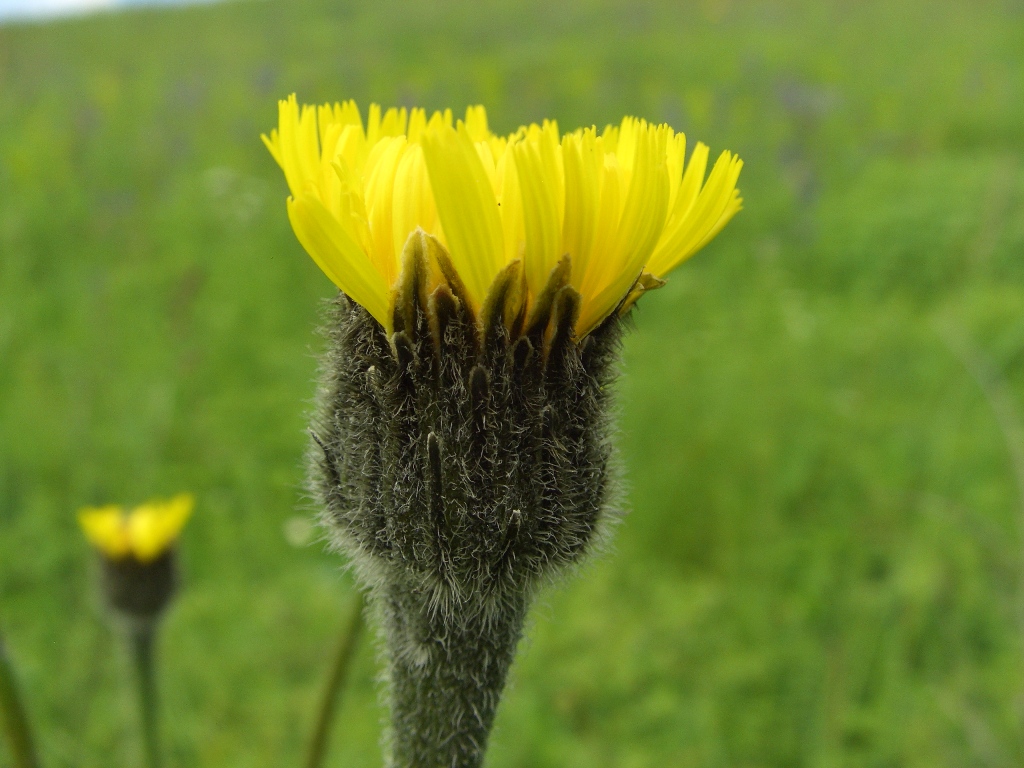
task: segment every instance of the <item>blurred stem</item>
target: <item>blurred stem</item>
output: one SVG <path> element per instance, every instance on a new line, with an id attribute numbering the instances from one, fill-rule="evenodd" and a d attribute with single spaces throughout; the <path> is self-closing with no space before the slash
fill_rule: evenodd
<path id="1" fill-rule="evenodd" d="M 955 354 L 972 377 L 985 397 L 1003 437 L 1016 481 L 1018 496 L 1018 541 L 1019 547 L 1018 602 L 1017 609 L 1018 629 L 1024 639 L 1024 419 L 1008 382 L 998 369 L 968 336 L 952 325 L 939 325 L 939 330 L 951 351 Z"/>
<path id="2" fill-rule="evenodd" d="M 145 621 L 130 627 L 129 637 L 134 664 L 138 689 L 138 702 L 146 764 L 150 768 L 160 768 L 161 764 L 158 735 L 157 701 L 155 674 L 155 648 L 156 622 Z"/>
<path id="3" fill-rule="evenodd" d="M 333 664 L 321 702 L 315 728 L 310 745 L 306 763 L 306 768 L 321 768 L 326 756 L 330 733 L 339 699 L 339 693 L 344 686 L 363 625 L 364 601 L 362 593 L 357 590 L 355 600 L 338 642 Z"/>
<path id="4" fill-rule="evenodd" d="M 990 407 L 1005 443 L 1017 486 L 1021 531 L 1021 546 L 1022 564 L 1024 564 L 1024 417 L 1017 405 L 1010 386 L 997 368 L 971 340 L 956 327 L 939 325 L 939 329 L 947 345 L 958 358 L 975 381 Z M 1024 626 L 1024 575 L 1022 575 L 1022 626 Z"/>
<path id="5" fill-rule="evenodd" d="M 2 634 L 0 634 L 0 717 L 9 742 L 15 768 L 39 768 L 39 763 L 35 750 L 28 721 L 11 664 L 7 656 Z"/>

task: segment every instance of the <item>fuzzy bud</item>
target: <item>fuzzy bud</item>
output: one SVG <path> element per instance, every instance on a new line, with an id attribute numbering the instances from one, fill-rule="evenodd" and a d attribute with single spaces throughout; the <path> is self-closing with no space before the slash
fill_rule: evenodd
<path id="1" fill-rule="evenodd" d="M 546 289 L 529 309 L 524 305 L 519 262 L 514 262 L 497 278 L 482 309 L 476 314 L 441 246 L 423 233 L 410 238 L 396 295 L 392 336 L 362 307 L 340 294 L 331 311 L 320 411 L 314 427 L 313 477 L 335 543 L 349 558 L 380 615 L 388 659 L 392 716 L 392 765 L 402 768 L 472 767 L 480 765 L 496 709 L 534 590 L 591 550 L 607 511 L 610 489 L 609 398 L 622 322 L 616 313 L 580 342 L 573 336 L 580 296 L 568 283 L 568 259 L 553 270 Z"/>
<path id="2" fill-rule="evenodd" d="M 151 562 L 141 562 L 131 557 L 119 559 L 102 558 L 102 592 L 109 607 L 117 614 L 132 621 L 141 622 L 151 622 L 157 620 L 167 608 L 177 590 L 179 578 L 175 549 L 168 549 Z"/>
<path id="3" fill-rule="evenodd" d="M 79 521 L 85 535 L 99 555 L 102 569 L 102 590 L 106 603 L 118 616 L 136 624 L 150 624 L 156 621 L 168 606 L 178 586 L 179 580 L 176 551 L 177 540 L 193 509 L 194 499 L 190 494 L 182 493 L 170 499 L 149 501 L 130 510 L 117 505 L 83 508 L 79 513 Z"/>

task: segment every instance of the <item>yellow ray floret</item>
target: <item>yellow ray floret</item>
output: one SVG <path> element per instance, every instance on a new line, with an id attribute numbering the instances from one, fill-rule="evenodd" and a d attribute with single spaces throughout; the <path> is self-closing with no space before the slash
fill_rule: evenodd
<path id="1" fill-rule="evenodd" d="M 153 561 L 169 549 L 173 545 L 191 514 L 194 506 L 194 497 L 189 494 L 180 494 L 169 500 L 148 502 L 128 511 L 118 505 L 84 508 L 79 512 L 79 522 L 89 542 L 105 556 L 114 560 L 130 558 L 146 563 Z"/>
<path id="2" fill-rule="evenodd" d="M 340 289 L 365 308 L 390 332 L 403 248 L 412 233 L 421 229 L 443 244 L 476 309 L 480 308 L 495 277 L 510 263 L 519 259 L 528 303 L 539 295 L 555 266 L 567 255 L 571 270 L 570 283 L 582 296 L 576 335 L 582 337 L 619 306 L 644 276 L 643 285 L 651 286 L 713 239 L 743 205 L 736 185 L 743 162 L 729 151 L 722 152 L 707 175 L 709 148 L 698 142 L 687 159 L 685 135 L 627 116 L 618 127 L 585 128 L 561 136 L 555 122 L 526 126 L 504 138 L 491 133 L 483 106 L 469 107 L 464 120 L 455 121 L 450 110 L 428 116 L 423 109 L 382 109 L 372 104 L 365 125 L 355 102 L 300 108 L 294 95 L 280 102 L 278 127 L 262 139 L 283 171 L 290 190 L 288 213 L 298 239 L 321 269 Z"/>

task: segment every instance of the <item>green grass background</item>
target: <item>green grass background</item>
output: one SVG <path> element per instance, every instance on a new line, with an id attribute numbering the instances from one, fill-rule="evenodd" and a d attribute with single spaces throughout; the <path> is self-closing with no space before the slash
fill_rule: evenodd
<path id="1" fill-rule="evenodd" d="M 298 766 L 352 584 L 320 543 L 293 546 L 284 531 L 310 510 L 303 492 L 304 421 L 314 389 L 319 311 L 333 289 L 294 240 L 284 212 L 285 182 L 257 138 L 275 122 L 276 99 L 296 90 L 306 102 L 348 98 L 440 108 L 484 102 L 498 131 L 550 116 L 567 128 L 641 114 L 743 156 L 746 209 L 718 240 L 641 303 L 619 387 L 621 444 L 631 509 L 610 552 L 538 603 L 497 723 L 488 765 L 497 768 L 1021 766 L 1024 762 L 1024 668 L 1021 503 L 999 421 L 947 339 L 961 336 L 992 362 L 1013 401 L 1024 409 L 1024 11 L 1020 0 L 700 0 L 318 2 L 270 0 L 0 27 L 0 618 L 24 685 L 46 766 L 113 768 L 140 763 L 124 650 L 103 619 L 93 587 L 94 564 L 73 519 L 79 505 L 194 491 L 199 507 L 182 540 L 188 583 L 163 633 L 164 730 L 172 767 Z M 379 766 L 374 650 L 362 644 L 332 744 L 331 766 Z"/>

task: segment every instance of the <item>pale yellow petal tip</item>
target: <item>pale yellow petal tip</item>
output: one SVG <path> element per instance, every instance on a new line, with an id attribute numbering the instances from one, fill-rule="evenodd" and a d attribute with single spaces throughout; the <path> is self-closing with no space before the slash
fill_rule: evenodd
<path id="1" fill-rule="evenodd" d="M 83 508 L 78 515 L 80 525 L 88 541 L 104 556 L 113 560 L 121 560 L 131 557 L 143 563 L 148 563 L 158 558 L 175 543 L 194 508 L 195 500 L 191 494 L 182 493 L 168 500 L 154 500 L 138 506 L 129 512 L 117 505 Z"/>

